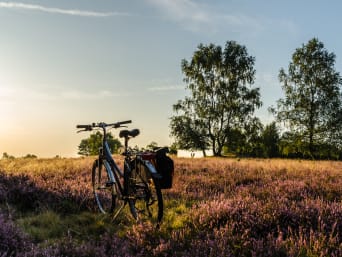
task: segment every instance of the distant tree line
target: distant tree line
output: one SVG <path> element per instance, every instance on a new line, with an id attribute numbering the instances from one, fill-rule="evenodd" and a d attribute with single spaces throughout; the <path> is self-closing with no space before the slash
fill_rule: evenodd
<path id="1" fill-rule="evenodd" d="M 97 155 L 99 154 L 99 150 L 102 146 L 102 136 L 101 132 L 97 131 L 89 136 L 88 138 L 82 139 L 78 147 L 78 154 L 82 156 L 90 156 Z M 111 132 L 107 132 L 107 142 L 111 153 L 116 154 L 120 153 L 120 148 L 121 150 L 123 146 L 119 140 L 119 139 L 115 138 Z M 146 147 L 141 147 L 135 146 L 134 145 L 133 150 L 140 151 L 152 151 L 158 147 L 158 143 L 154 141 L 150 142 Z"/>
<path id="2" fill-rule="evenodd" d="M 256 157 L 281 157 L 323 159 L 342 159 L 342 94 L 341 89 L 342 79 L 339 73 L 334 69 L 336 54 L 328 52 L 317 38 L 313 38 L 295 50 L 287 71 L 281 67 L 279 74 L 279 81 L 285 96 L 279 99 L 275 105 L 269 108 L 275 119 L 272 123 L 264 126 L 254 114 L 255 110 L 262 105 L 259 88 L 252 87 L 256 72 L 254 68 L 255 58 L 248 55 L 247 48 L 233 41 L 228 41 L 223 49 L 219 46 L 213 44 L 207 45 L 200 44 L 190 60 L 182 60 L 182 68 L 186 88 L 189 92 L 188 96 L 174 104 L 173 108 L 175 113 L 170 122 L 171 134 L 175 139 L 174 148 L 205 150 L 211 148 L 216 156 L 227 154 Z"/>
<path id="3" fill-rule="evenodd" d="M 8 152 L 3 152 L 2 159 L 7 159 L 12 160 L 10 159 L 15 159 L 15 157 L 14 156 L 7 153 Z M 37 157 L 36 155 L 32 154 L 27 154 L 24 156 L 20 158 L 29 159 L 36 159 Z"/>

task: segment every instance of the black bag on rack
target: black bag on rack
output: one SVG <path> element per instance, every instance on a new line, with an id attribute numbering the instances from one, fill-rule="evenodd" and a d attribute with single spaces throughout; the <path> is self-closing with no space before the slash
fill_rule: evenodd
<path id="1" fill-rule="evenodd" d="M 172 183 L 174 172 L 174 163 L 172 159 L 168 156 L 165 154 L 169 152 L 169 151 L 167 147 L 160 149 L 156 151 L 156 167 L 159 174 L 163 177 L 159 180 L 160 182 L 161 189 L 168 189 L 172 188 Z"/>

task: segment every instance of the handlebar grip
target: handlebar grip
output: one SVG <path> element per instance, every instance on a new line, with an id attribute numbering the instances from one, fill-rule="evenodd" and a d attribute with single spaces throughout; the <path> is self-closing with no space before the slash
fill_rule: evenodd
<path id="1" fill-rule="evenodd" d="M 133 122 L 131 120 L 127 120 L 125 121 L 117 122 L 112 124 L 108 124 L 108 125 L 113 127 L 114 128 L 118 128 L 122 126 L 120 125 L 131 123 Z"/>
<path id="2" fill-rule="evenodd" d="M 89 130 L 93 127 L 90 125 L 77 125 L 76 128 L 85 129 Z"/>
<path id="3" fill-rule="evenodd" d="M 122 121 L 117 123 L 121 125 L 122 124 L 127 124 L 132 123 L 132 120 L 125 120 L 127 121 Z"/>

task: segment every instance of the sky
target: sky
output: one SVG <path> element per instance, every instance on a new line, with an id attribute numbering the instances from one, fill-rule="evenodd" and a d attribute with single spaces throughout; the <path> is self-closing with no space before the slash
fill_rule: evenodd
<path id="1" fill-rule="evenodd" d="M 87 137 L 88 133 L 76 133 L 76 125 L 102 121 L 108 123 L 124 120 L 132 120 L 129 129 L 139 128 L 142 133 L 129 144 L 143 147 L 154 141 L 161 146 L 171 144 L 169 124 L 173 114 L 172 105 L 188 94 L 181 69 L 181 59 L 190 60 L 198 45 L 214 43 L 223 47 L 227 41 L 233 40 L 247 48 L 248 54 L 255 57 L 256 78 L 253 87 L 259 87 L 263 106 L 255 112 L 265 125 L 274 119 L 266 110 L 283 96 L 278 78 L 279 68 L 287 68 L 295 49 L 301 47 L 314 37 L 320 40 L 328 51 L 336 54 L 335 70 L 342 72 L 341 1 L 295 0 L 280 1 L 274 0 L 101 0 L 61 0 L 57 1 L 39 0 L 0 1 L 0 155 L 4 152 L 17 157 L 32 154 L 42 157 L 76 157 L 80 140 Z M 116 137 L 119 131 L 112 130 Z"/>

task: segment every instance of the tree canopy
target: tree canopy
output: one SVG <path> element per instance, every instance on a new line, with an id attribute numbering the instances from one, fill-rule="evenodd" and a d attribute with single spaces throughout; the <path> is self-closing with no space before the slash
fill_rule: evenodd
<path id="1" fill-rule="evenodd" d="M 81 141 L 78 147 L 79 151 L 78 154 L 85 156 L 96 155 L 99 153 L 99 149 L 102 145 L 102 136 L 101 132 L 97 131 L 96 133 L 91 134 L 89 138 L 83 139 Z M 121 142 L 117 139 L 109 132 L 107 134 L 107 141 L 110 149 L 112 153 L 118 153 L 119 148 L 123 146 L 122 145 Z"/>
<path id="2" fill-rule="evenodd" d="M 287 72 L 282 68 L 279 73 L 279 77 L 285 96 L 277 101 L 277 106 L 273 111 L 275 114 L 277 121 L 284 123 L 286 128 L 290 130 L 286 134 L 286 138 L 298 142 L 297 151 L 301 152 L 305 155 L 312 157 L 319 155 L 319 149 L 323 144 L 332 146 L 341 145 L 342 106 L 342 100 L 340 88 L 342 83 L 341 75 L 334 69 L 335 59 L 335 54 L 327 51 L 324 47 L 323 43 L 314 37 L 306 44 L 295 50 Z"/>
<path id="3" fill-rule="evenodd" d="M 229 144 L 230 134 L 235 133 L 235 129 L 244 129 L 253 118 L 254 110 L 261 106 L 259 88 L 253 88 L 250 86 L 254 83 L 255 75 L 255 71 L 254 66 L 255 58 L 248 55 L 246 47 L 238 44 L 234 41 L 227 41 L 224 49 L 213 44 L 207 45 L 200 44 L 190 60 L 182 60 L 182 71 L 185 77 L 186 87 L 190 91 L 190 95 L 173 106 L 176 115 L 171 118 L 171 135 L 175 137 L 178 145 L 185 148 L 195 148 L 205 150 L 208 146 L 212 147 L 214 155 L 221 155 L 222 149 L 225 144 Z"/>

